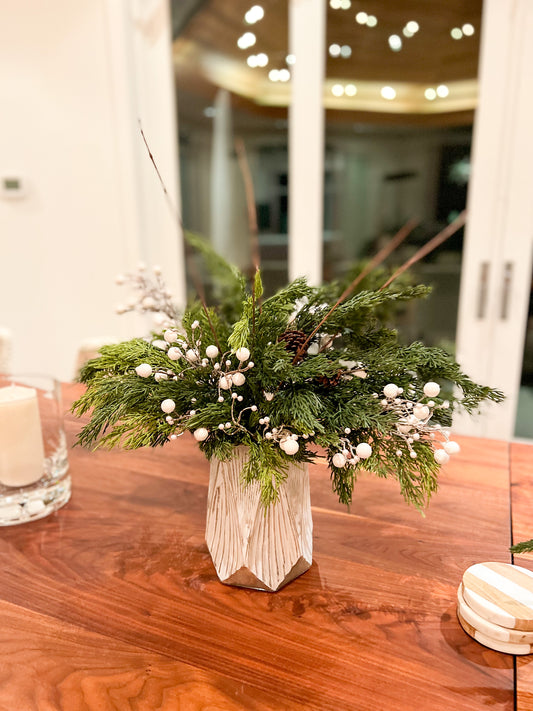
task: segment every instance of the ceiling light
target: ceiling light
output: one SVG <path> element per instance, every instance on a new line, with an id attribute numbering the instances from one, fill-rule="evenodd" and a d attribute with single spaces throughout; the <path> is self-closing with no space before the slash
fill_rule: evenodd
<path id="1" fill-rule="evenodd" d="M 368 19 L 368 14 L 365 12 L 360 11 L 356 14 L 355 18 L 357 23 L 362 25 L 367 23 Z"/>
<path id="2" fill-rule="evenodd" d="M 406 23 L 406 29 L 410 31 L 411 33 L 415 34 L 419 29 L 419 24 L 415 21 L 410 21 Z"/>
<path id="3" fill-rule="evenodd" d="M 261 20 L 264 16 L 264 9 L 260 5 L 255 5 L 246 12 L 245 17 L 245 21 L 249 24 L 253 24 Z"/>
<path id="4" fill-rule="evenodd" d="M 450 33 L 452 38 L 456 40 L 458 40 L 462 38 L 463 34 L 462 29 L 456 27 L 452 29 Z"/>
<path id="5" fill-rule="evenodd" d="M 341 8 L 341 0 L 330 0 L 330 4 L 329 2 L 331 8 L 336 10 Z"/>
<path id="6" fill-rule="evenodd" d="M 340 56 L 341 52 L 341 48 L 339 44 L 331 44 L 329 47 L 329 52 L 330 56 L 335 57 L 336 57 Z"/>
<path id="7" fill-rule="evenodd" d="M 373 15 L 369 15 L 366 21 L 366 25 L 369 27 L 375 27 L 378 23 L 378 22 L 377 18 Z"/>
<path id="8" fill-rule="evenodd" d="M 433 88 L 429 88 L 425 90 L 424 94 L 426 99 L 431 101 L 435 100 L 437 96 L 437 92 Z"/>
<path id="9" fill-rule="evenodd" d="M 252 46 L 256 43 L 256 35 L 250 32 L 246 32 L 238 39 L 237 44 L 240 49 L 246 49 Z"/>
<path id="10" fill-rule="evenodd" d="M 397 35 L 391 35 L 388 39 L 389 46 L 392 51 L 400 51 L 402 47 L 402 42 L 401 38 Z"/>
<path id="11" fill-rule="evenodd" d="M 341 6 L 340 4 L 341 9 L 346 10 L 350 9 L 351 5 L 351 0 L 341 0 Z"/>
<path id="12" fill-rule="evenodd" d="M 436 90 L 436 94 L 441 98 L 446 98 L 449 94 L 449 88 L 445 85 L 439 85 Z"/>
<path id="13" fill-rule="evenodd" d="M 352 55 L 352 51 L 351 47 L 347 45 L 343 45 L 340 50 L 340 53 L 343 58 L 348 58 Z"/>
<path id="14" fill-rule="evenodd" d="M 296 58 L 294 54 L 290 54 L 286 56 L 286 63 L 289 65 L 294 65 L 296 61 Z"/>
<path id="15" fill-rule="evenodd" d="M 290 77 L 290 73 L 288 69 L 284 68 L 280 70 L 278 75 L 279 81 L 284 82 L 285 82 L 289 81 Z"/>
<path id="16" fill-rule="evenodd" d="M 352 97 L 356 95 L 357 91 L 357 90 L 356 86 L 352 84 L 349 84 L 345 86 L 344 90 L 346 95 Z"/>
<path id="17" fill-rule="evenodd" d="M 257 65 L 260 67 L 265 67 L 268 63 L 269 59 L 268 57 L 265 53 L 261 53 L 257 55 Z"/>
<path id="18" fill-rule="evenodd" d="M 469 23 L 467 23 L 462 26 L 462 30 L 463 34 L 467 36 L 471 36 L 474 34 L 475 30 L 474 26 Z"/>
<path id="19" fill-rule="evenodd" d="M 386 86 L 381 89 L 381 95 L 384 99 L 391 100 L 395 99 L 396 95 L 396 91 L 391 87 L 390 86 Z"/>
<path id="20" fill-rule="evenodd" d="M 273 70 L 270 70 L 268 76 L 271 81 L 276 82 L 274 81 L 279 81 L 279 70 L 275 69 L 271 69 Z"/>
<path id="21" fill-rule="evenodd" d="M 344 89 L 343 85 L 339 84 L 336 84 L 332 86 L 331 90 L 333 95 L 337 97 L 341 97 L 344 93 Z"/>
<path id="22" fill-rule="evenodd" d="M 407 29 L 407 27 L 404 27 L 402 31 L 403 35 L 407 38 L 410 38 L 414 36 L 414 33 Z"/>
<path id="23" fill-rule="evenodd" d="M 247 63 L 249 67 L 254 68 L 258 66 L 258 57 L 255 55 L 250 55 L 247 59 Z"/>

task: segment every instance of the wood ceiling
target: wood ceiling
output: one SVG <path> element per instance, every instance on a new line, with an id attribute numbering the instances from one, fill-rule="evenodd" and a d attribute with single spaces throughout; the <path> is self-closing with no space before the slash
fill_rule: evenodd
<path id="1" fill-rule="evenodd" d="M 326 78 L 355 82 L 365 80 L 387 83 L 408 82 L 433 86 L 438 84 L 477 78 L 482 0 L 352 0 L 349 10 L 327 8 L 327 32 L 326 47 L 334 43 L 351 46 L 352 54 L 348 59 L 326 56 Z M 286 67 L 285 58 L 288 53 L 288 0 L 200 0 L 196 13 L 189 12 L 190 19 L 174 42 L 177 88 L 210 102 L 217 88 L 203 71 L 201 57 L 208 55 L 228 60 L 248 71 L 252 71 L 266 78 L 270 69 Z M 473 113 L 464 111 L 457 114 L 421 117 L 420 121 L 433 124 L 468 123 Z M 273 107 L 258 106 L 242 97 L 233 103 L 255 114 L 275 117 L 286 110 Z M 257 2 L 265 9 L 264 19 L 251 26 L 244 22 L 245 12 Z M 247 55 L 265 52 L 269 58 L 268 67 L 249 70 L 246 64 Z M 330 111 L 327 119 L 350 121 L 365 120 L 365 112 Z M 237 48 L 237 38 L 247 31 L 253 31 L 257 38 L 256 44 L 247 51 Z M 455 40 L 450 35 L 450 29 L 471 23 L 475 29 L 473 36 Z M 376 28 L 360 25 L 354 19 L 359 10 L 374 15 L 378 20 Z M 417 21 L 421 29 L 411 38 L 405 38 L 401 31 L 410 19 Z M 403 40 L 402 51 L 394 52 L 389 48 L 388 39 L 391 34 L 398 34 Z M 414 117 L 382 116 L 383 120 L 396 122 Z M 379 121 L 379 115 L 374 113 L 367 120 Z"/>

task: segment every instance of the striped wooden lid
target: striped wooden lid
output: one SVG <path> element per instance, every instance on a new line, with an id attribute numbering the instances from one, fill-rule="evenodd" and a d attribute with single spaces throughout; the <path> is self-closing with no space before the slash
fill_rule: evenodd
<path id="1" fill-rule="evenodd" d="M 504 563 L 492 562 L 486 562 L 473 565 L 464 572 L 463 579 L 463 597 L 468 606 L 486 620 L 500 626 L 517 630 L 533 631 L 533 572 L 521 567 Z"/>
<path id="2" fill-rule="evenodd" d="M 530 644 L 516 644 L 494 640 L 478 631 L 463 618 L 459 609 L 457 609 L 457 617 L 460 624 L 464 631 L 481 644 L 496 651 L 502 652 L 515 655 L 521 655 L 530 654 L 532 650 Z"/>
<path id="3" fill-rule="evenodd" d="M 469 607 L 464 598 L 461 584 L 459 587 L 457 595 L 457 607 L 463 619 L 476 630 L 485 636 L 495 641 L 517 644 L 533 644 L 533 632 L 512 629 L 501 626 L 487 620 Z"/>

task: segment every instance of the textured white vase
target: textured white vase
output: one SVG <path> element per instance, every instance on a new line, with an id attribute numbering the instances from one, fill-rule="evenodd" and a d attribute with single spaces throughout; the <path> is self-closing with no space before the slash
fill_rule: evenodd
<path id="1" fill-rule="evenodd" d="M 260 501 L 260 486 L 256 481 L 244 486 L 242 478 L 242 467 L 248 460 L 248 447 L 240 446 L 235 449 L 234 457 L 228 461 L 212 460 L 211 464 L 206 527 L 206 541 L 219 578 L 225 584 L 264 590 L 274 592 L 307 570 L 312 564 L 312 523 L 308 471 L 308 464 L 290 464 L 286 481 L 280 486 L 278 500 L 265 510 Z"/>

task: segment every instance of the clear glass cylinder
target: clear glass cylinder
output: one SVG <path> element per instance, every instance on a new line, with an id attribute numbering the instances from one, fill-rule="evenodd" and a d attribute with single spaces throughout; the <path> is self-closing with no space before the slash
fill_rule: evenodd
<path id="1" fill-rule="evenodd" d="M 235 448 L 234 456 L 226 462 L 213 458 L 211 462 L 206 528 L 206 541 L 219 579 L 226 584 L 274 592 L 310 568 L 312 561 L 312 522 L 308 468 L 307 464 L 294 463 L 289 465 L 286 479 L 278 488 L 278 500 L 265 509 L 260 500 L 260 485 L 256 480 L 248 485 L 243 484 L 242 469 L 249 456 L 248 447 L 240 446 Z"/>
<path id="2" fill-rule="evenodd" d="M 71 490 L 66 439 L 64 430 L 60 383 L 51 377 L 32 375 L 0 375 L 0 526 L 14 525 L 42 518 L 57 510 L 69 501 Z"/>

